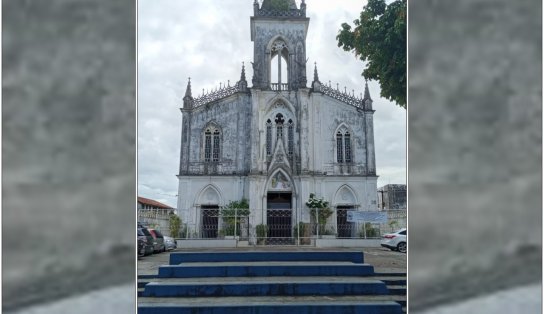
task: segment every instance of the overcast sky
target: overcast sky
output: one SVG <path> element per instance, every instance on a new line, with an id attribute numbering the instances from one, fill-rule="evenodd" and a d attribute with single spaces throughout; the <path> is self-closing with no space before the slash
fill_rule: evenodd
<path id="1" fill-rule="evenodd" d="M 177 181 L 176 175 L 179 169 L 180 137 L 182 116 L 180 110 L 187 83 L 187 78 L 191 76 L 193 96 L 197 97 L 205 89 L 210 89 L 230 80 L 231 84 L 239 79 L 242 62 L 249 66 L 253 53 L 253 44 L 250 38 L 250 17 L 253 13 L 253 0 L 138 0 L 138 195 L 154 199 L 176 207 Z M 343 22 L 351 23 L 357 18 L 366 1 L 356 0 L 342 0 L 333 4 L 327 0 L 306 0 L 310 24 L 307 39 L 307 51 L 308 63 L 307 76 L 309 85 L 313 76 L 313 63 L 317 62 L 320 80 L 325 83 L 331 82 L 334 87 L 337 82 L 342 90 L 346 85 L 348 91 L 354 90 L 357 95 L 364 91 L 364 80 L 361 75 L 363 63 L 352 54 L 337 47 L 336 36 Z M 379 96 L 380 92 L 378 82 L 370 81 L 369 86 L 375 109 L 374 125 L 378 187 L 389 183 L 406 184 L 406 111 Z M 248 81 L 251 85 L 252 70 L 250 66 L 246 68 Z"/>

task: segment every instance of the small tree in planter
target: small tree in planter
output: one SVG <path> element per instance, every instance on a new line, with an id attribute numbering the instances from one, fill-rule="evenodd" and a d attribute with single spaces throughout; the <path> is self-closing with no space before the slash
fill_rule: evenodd
<path id="1" fill-rule="evenodd" d="M 307 223 L 299 222 L 299 224 L 294 226 L 293 229 L 293 235 L 295 239 L 299 239 L 300 237 L 300 242 L 298 242 L 302 245 L 307 245 L 311 243 L 310 238 L 310 231 L 309 224 Z"/>
<path id="2" fill-rule="evenodd" d="M 263 224 L 260 224 L 256 226 L 257 241 L 257 245 L 262 245 L 264 244 L 267 237 L 268 228 L 267 226 Z"/>
<path id="3" fill-rule="evenodd" d="M 245 199 L 238 201 L 232 201 L 223 208 L 220 213 L 223 219 L 224 224 L 224 228 L 220 234 L 226 236 L 235 236 L 235 228 L 236 230 L 236 235 L 239 236 L 240 234 L 240 218 L 249 216 L 250 212 L 249 207 L 249 202 Z"/>
<path id="4" fill-rule="evenodd" d="M 316 194 L 310 193 L 310 197 L 306 204 L 310 210 L 311 215 L 315 218 L 318 223 L 319 235 L 325 233 L 325 226 L 329 217 L 334 213 L 329 207 L 329 203 L 321 198 L 321 199 L 315 197 Z"/>
<path id="5" fill-rule="evenodd" d="M 182 221 L 181 220 L 179 216 L 173 213 L 170 213 L 169 220 L 169 228 L 170 236 L 174 238 L 176 238 L 180 236 L 180 230 Z"/>

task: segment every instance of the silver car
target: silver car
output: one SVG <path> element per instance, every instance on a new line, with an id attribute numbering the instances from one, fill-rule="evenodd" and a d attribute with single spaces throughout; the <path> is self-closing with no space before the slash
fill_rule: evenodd
<path id="1" fill-rule="evenodd" d="M 172 250 L 177 248 L 177 246 L 176 242 L 173 237 L 164 236 L 164 242 L 166 250 Z"/>

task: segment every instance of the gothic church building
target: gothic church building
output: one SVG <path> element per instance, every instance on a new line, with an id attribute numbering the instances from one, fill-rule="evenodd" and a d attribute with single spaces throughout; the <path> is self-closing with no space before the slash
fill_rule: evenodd
<path id="1" fill-rule="evenodd" d="M 256 225 L 267 224 L 270 230 L 279 230 L 275 236 L 290 236 L 296 222 L 309 222 L 313 219 L 305 203 L 311 192 L 329 202 L 333 213 L 328 223 L 334 225 L 345 224 L 345 211 L 350 210 L 377 210 L 377 179 L 375 161 L 372 100 L 365 84 L 364 95 L 360 97 L 323 83 L 319 79 L 316 66 L 313 70 L 313 81 L 307 81 L 307 50 L 306 39 L 310 20 L 306 15 L 306 4 L 303 0 L 299 8 L 294 0 L 264 0 L 261 5 L 255 0 L 254 15 L 250 18 L 251 39 L 254 44 L 253 73 L 251 84 L 247 81 L 244 66 L 239 81 L 198 97 L 193 97 L 189 80 L 181 111 L 183 115 L 179 175 L 178 205 L 183 222 L 195 229 L 190 232 L 198 237 L 217 237 L 220 220 L 213 213 L 230 202 L 246 198 L 250 204 L 249 237 L 254 236 Z M 273 219 L 280 212 L 282 219 Z"/>

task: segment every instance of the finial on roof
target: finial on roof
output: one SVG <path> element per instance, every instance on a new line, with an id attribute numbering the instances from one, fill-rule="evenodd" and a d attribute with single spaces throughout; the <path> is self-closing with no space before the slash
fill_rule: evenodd
<path id="1" fill-rule="evenodd" d="M 183 98 L 183 108 L 188 109 L 189 109 L 193 108 L 194 104 L 194 100 L 192 96 L 191 85 L 190 77 L 189 76 L 185 95 Z"/>
<path id="2" fill-rule="evenodd" d="M 242 63 L 242 67 L 241 76 L 240 80 L 242 81 L 246 81 L 245 70 L 245 65 L 243 61 Z"/>
<path id="3" fill-rule="evenodd" d="M 320 81 L 319 80 L 317 68 L 317 64 L 318 63 L 314 62 L 314 77 L 313 81 L 316 82 Z"/>
<path id="4" fill-rule="evenodd" d="M 190 76 L 188 79 L 188 83 L 186 89 L 185 97 L 192 97 L 191 85 Z"/>
<path id="5" fill-rule="evenodd" d="M 363 100 L 368 100 L 372 101 L 372 99 L 369 92 L 368 83 L 366 79 L 365 81 L 365 87 L 364 96 Z"/>

